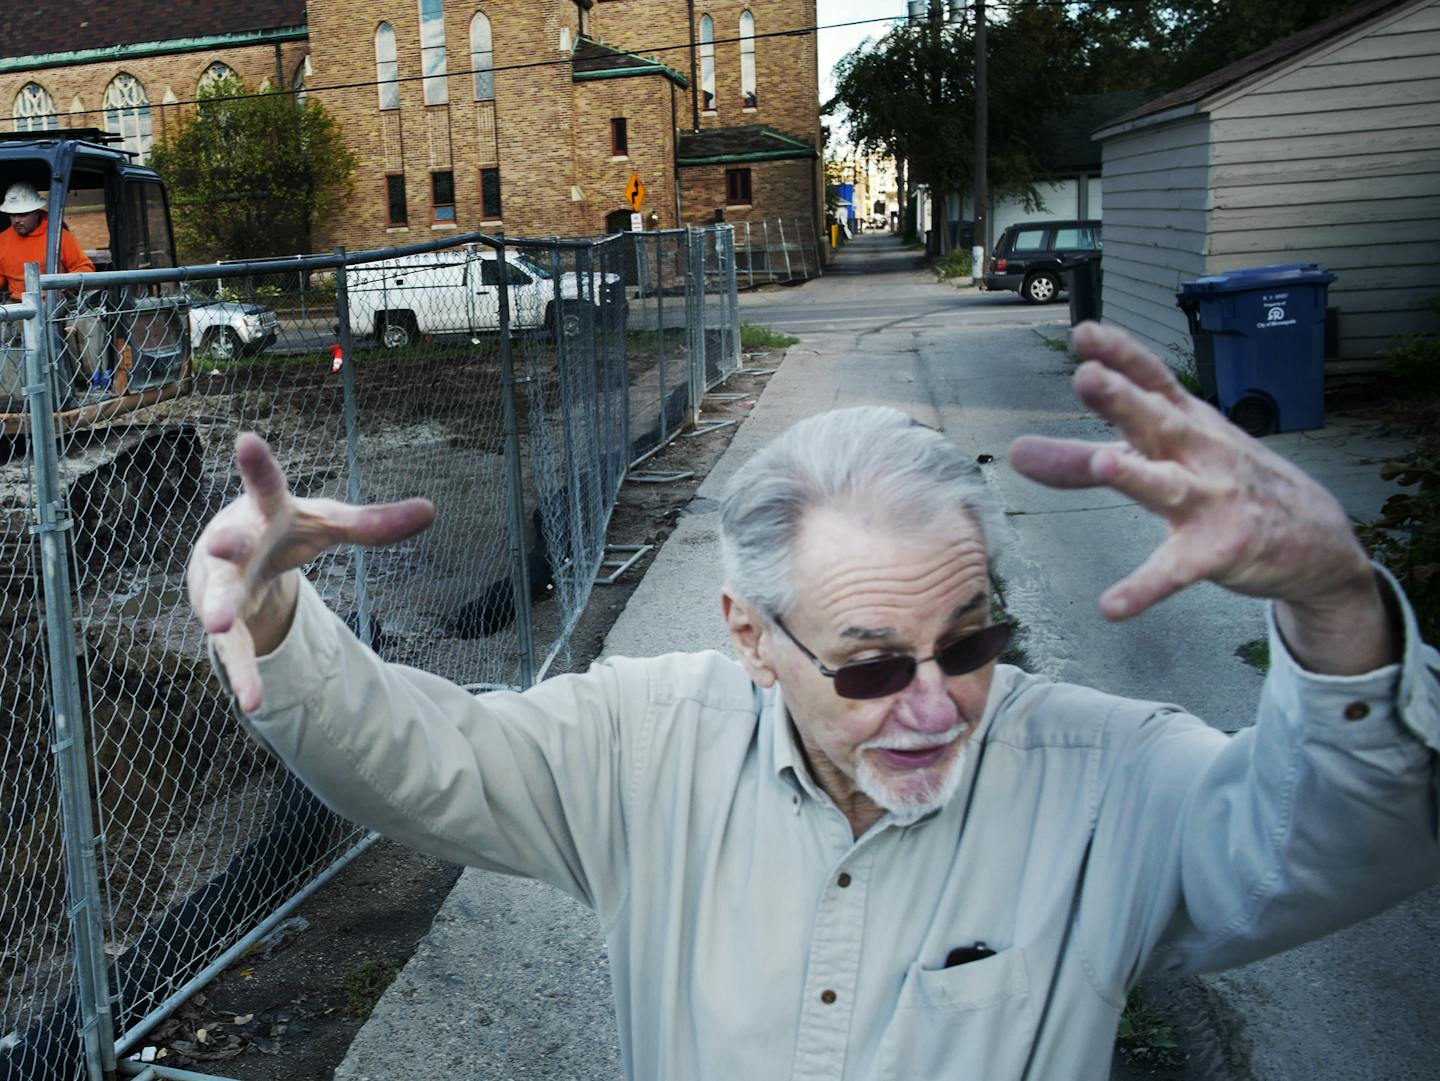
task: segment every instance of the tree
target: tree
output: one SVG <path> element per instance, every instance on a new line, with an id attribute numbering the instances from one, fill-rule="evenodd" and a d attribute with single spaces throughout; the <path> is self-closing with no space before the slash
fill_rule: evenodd
<path id="1" fill-rule="evenodd" d="M 974 132 L 974 44 L 968 27 L 953 24 L 945 26 L 899 26 L 873 45 L 862 45 L 836 64 L 836 96 L 825 106 L 828 112 L 844 112 L 851 140 L 858 146 L 907 161 L 916 180 L 937 194 L 968 188 L 973 172 Z M 1023 103 L 1023 107 L 992 110 L 989 137 L 989 175 L 992 198 L 1017 197 L 1029 207 L 1039 208 L 1034 182 L 1038 174 L 1036 151 L 1043 145 L 1043 120 L 1060 105 L 1072 79 L 1066 43 L 1051 39 L 1076 36 L 1062 9 L 1037 8 L 996 27 L 990 38 L 991 55 L 1005 58 L 990 65 L 992 100 Z"/>
<path id="2" fill-rule="evenodd" d="M 344 144 L 339 125 L 312 94 L 303 106 L 285 91 L 252 93 L 237 79 L 225 77 L 202 89 L 194 115 L 155 149 L 152 164 L 167 182 L 175 215 L 177 243 L 184 258 L 191 260 L 268 257 L 310 251 L 313 228 L 352 195 L 356 157 Z"/>

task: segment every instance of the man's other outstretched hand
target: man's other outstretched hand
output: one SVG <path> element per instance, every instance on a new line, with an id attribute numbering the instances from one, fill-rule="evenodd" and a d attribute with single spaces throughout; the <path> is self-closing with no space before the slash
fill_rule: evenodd
<path id="1" fill-rule="evenodd" d="M 240 497 L 223 508 L 203 529 L 190 560 L 187 575 L 190 604 L 211 639 L 240 707 L 248 713 L 260 707 L 263 691 L 256 661 L 282 642 L 293 618 L 297 594 L 296 569 L 328 549 L 345 544 L 380 546 L 396 543 L 426 529 L 434 521 L 434 506 L 424 498 L 373 506 L 356 506 L 332 500 L 295 497 L 264 440 L 247 432 L 236 440 L 235 461 L 245 489 Z"/>
<path id="2" fill-rule="evenodd" d="M 1010 459 L 1017 471 L 1045 485 L 1064 488 L 1107 486 L 1166 520 L 1170 535 L 1136 570 L 1101 594 L 1100 607 L 1107 619 L 1125 620 L 1203 579 L 1239 593 L 1276 600 L 1282 633 L 1300 661 L 1318 672 L 1364 672 L 1394 660 L 1398 647 L 1373 571 L 1341 505 L 1321 484 L 1226 420 L 1215 408 L 1184 391 L 1167 365 L 1116 328 L 1085 322 L 1074 329 L 1073 345 L 1082 362 L 1073 379 L 1079 400 L 1114 426 L 1121 439 L 1109 444 L 1026 435 L 1011 444 Z"/>

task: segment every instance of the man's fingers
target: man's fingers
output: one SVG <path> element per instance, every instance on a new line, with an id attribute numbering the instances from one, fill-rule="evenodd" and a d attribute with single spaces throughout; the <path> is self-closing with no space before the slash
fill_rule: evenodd
<path id="1" fill-rule="evenodd" d="M 1098 450 L 1108 448 L 1121 453 L 1127 445 L 1120 443 L 1103 444 L 1087 441 L 1035 436 L 1021 436 L 1012 442 L 1009 451 L 1009 459 L 1013 467 L 1024 476 L 1043 484 L 1058 488 L 1079 488 L 1092 487 L 1106 483 L 1093 474 L 1093 461 Z"/>
<path id="2" fill-rule="evenodd" d="M 1093 322 L 1081 322 L 1072 333 L 1072 343 L 1075 351 L 1082 360 L 1095 360 L 1122 375 L 1141 388 L 1158 393 L 1177 403 L 1188 395 L 1179 384 L 1169 366 L 1136 342 L 1126 333 L 1118 328 Z"/>
<path id="3" fill-rule="evenodd" d="M 374 546 L 394 544 L 426 529 L 434 522 L 435 506 L 427 499 L 413 498 L 394 503 L 366 506 L 335 504 L 331 509 L 331 522 L 338 543 L 349 543 Z"/>
<path id="4" fill-rule="evenodd" d="M 1146 391 L 1126 377 L 1093 360 L 1084 362 L 1077 370 L 1073 379 L 1076 394 L 1087 407 L 1116 426 L 1129 443 L 1150 456 L 1163 456 L 1175 449 L 1192 432 L 1192 425 L 1178 405 L 1159 393 Z"/>
<path id="5" fill-rule="evenodd" d="M 1101 448 L 1092 456 L 1091 471 L 1100 482 L 1133 499 L 1143 507 L 1161 516 L 1172 517 L 1189 502 L 1199 483 L 1194 475 L 1176 463 L 1165 461 L 1157 462 L 1110 448 Z"/>
<path id="6" fill-rule="evenodd" d="M 253 641 L 248 628 L 242 621 L 223 634 L 213 634 L 211 640 L 218 659 L 223 667 L 232 693 L 243 711 L 249 713 L 259 709 L 263 696 L 263 688 L 256 661 Z"/>
<path id="7" fill-rule="evenodd" d="M 1163 543 L 1131 574 L 1105 591 L 1100 598 L 1101 613 L 1109 620 L 1121 621 L 1132 617 L 1206 577 L 1206 568 L 1186 556 L 1184 544 L 1175 534 Z"/>
<path id="8" fill-rule="evenodd" d="M 288 485 L 283 473 L 264 440 L 254 433 L 246 432 L 237 437 L 235 448 L 235 461 L 246 490 L 252 496 L 262 516 L 268 519 L 278 513 L 288 495 Z"/>

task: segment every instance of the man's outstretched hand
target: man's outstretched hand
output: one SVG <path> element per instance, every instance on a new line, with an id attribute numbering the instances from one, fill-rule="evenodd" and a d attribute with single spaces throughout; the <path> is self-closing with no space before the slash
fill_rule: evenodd
<path id="1" fill-rule="evenodd" d="M 1074 329 L 1073 344 L 1082 361 L 1073 381 L 1081 402 L 1114 425 L 1121 440 L 1106 444 L 1032 436 L 1020 437 L 1010 447 L 1010 461 L 1019 472 L 1041 483 L 1064 488 L 1109 486 L 1167 521 L 1169 536 L 1138 569 L 1105 591 L 1099 603 L 1107 619 L 1126 620 L 1196 582 L 1207 579 L 1238 593 L 1277 600 L 1282 633 L 1300 661 L 1318 672 L 1363 672 L 1394 660 L 1398 647 L 1372 570 L 1340 504 L 1323 486 L 1226 420 L 1216 409 L 1186 393 L 1165 364 L 1116 328 L 1086 322 Z"/>
<path id="2" fill-rule="evenodd" d="M 255 659 L 273 650 L 283 639 L 292 621 L 297 594 L 296 569 L 329 548 L 345 544 L 380 546 L 396 543 L 427 528 L 434 521 L 434 507 L 428 500 L 414 499 L 386 505 L 354 506 L 329 499 L 295 498 L 264 440 L 247 432 L 236 440 L 235 460 L 245 488 L 241 497 L 224 507 L 202 531 L 187 569 L 190 604 L 212 641 L 240 707 L 249 713 L 260 706 L 263 692 Z"/>

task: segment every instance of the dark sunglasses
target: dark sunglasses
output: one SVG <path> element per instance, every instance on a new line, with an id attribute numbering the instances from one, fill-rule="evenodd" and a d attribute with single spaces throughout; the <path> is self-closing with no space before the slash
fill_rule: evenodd
<path id="1" fill-rule="evenodd" d="M 996 659 L 1003 651 L 1012 637 L 1013 623 L 1007 620 L 991 624 L 976 632 L 947 642 L 931 657 L 917 659 L 910 655 L 895 654 L 858 661 L 831 670 L 776 617 L 775 623 L 814 665 L 821 674 L 833 680 L 836 693 L 842 697 L 853 699 L 872 699 L 898 693 L 911 683 L 920 664 L 933 659 L 947 677 L 959 676 L 976 670 Z"/>

